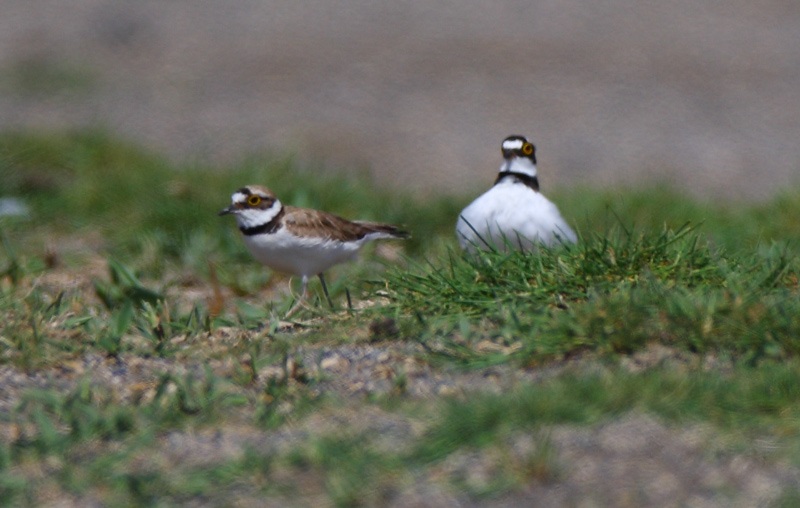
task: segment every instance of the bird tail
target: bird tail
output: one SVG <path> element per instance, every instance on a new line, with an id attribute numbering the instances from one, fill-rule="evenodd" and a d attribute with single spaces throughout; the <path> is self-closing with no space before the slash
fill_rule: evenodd
<path id="1" fill-rule="evenodd" d="M 393 225 L 373 222 L 358 221 L 357 223 L 369 230 L 368 236 L 375 238 L 386 238 L 407 239 L 411 237 L 410 233 Z"/>

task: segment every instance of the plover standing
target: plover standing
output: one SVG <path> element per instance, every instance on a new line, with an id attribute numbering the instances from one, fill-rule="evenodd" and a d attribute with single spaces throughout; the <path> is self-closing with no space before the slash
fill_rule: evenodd
<path id="1" fill-rule="evenodd" d="M 502 144 L 503 161 L 494 185 L 487 191 L 476 199 L 461 212 L 456 225 L 456 233 L 461 247 L 469 251 L 493 247 L 505 251 L 508 247 L 524 250 L 534 249 L 537 244 L 548 246 L 577 242 L 577 236 L 562 217 L 556 205 L 539 192 L 539 186 L 534 145 L 524 137 L 514 135 L 505 139 Z"/>
<path id="2" fill-rule="evenodd" d="M 232 196 L 231 205 L 222 210 L 219 215 L 233 214 L 243 235 L 246 247 L 259 262 L 277 271 L 302 276 L 302 297 L 287 315 L 292 314 L 305 299 L 309 277 L 316 275 L 320 278 L 324 293 L 330 305 L 333 306 L 326 285 L 323 272 L 335 265 L 354 259 L 362 246 L 369 241 L 379 239 L 408 239 L 409 234 L 392 225 L 360 221 L 350 221 L 326 212 L 282 204 L 272 191 L 262 186 L 250 185 L 237 190 Z"/>

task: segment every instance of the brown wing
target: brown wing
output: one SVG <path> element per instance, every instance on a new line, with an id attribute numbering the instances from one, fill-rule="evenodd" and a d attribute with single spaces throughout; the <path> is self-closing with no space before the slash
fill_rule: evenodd
<path id="1" fill-rule="evenodd" d="M 311 209 L 299 208 L 291 206 L 284 206 L 285 213 L 283 221 L 286 228 L 298 235 L 321 237 L 341 241 L 357 241 L 372 233 L 382 233 L 390 237 L 405 238 L 407 234 L 393 226 L 385 224 L 366 222 L 354 222 L 326 212 Z"/>

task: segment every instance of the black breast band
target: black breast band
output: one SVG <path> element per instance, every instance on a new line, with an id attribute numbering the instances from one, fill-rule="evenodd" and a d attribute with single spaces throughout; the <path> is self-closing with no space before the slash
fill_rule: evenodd
<path id="1" fill-rule="evenodd" d="M 524 173 L 514 172 L 500 172 L 494 184 L 496 185 L 498 183 L 503 179 L 507 177 L 513 177 L 533 190 L 539 192 L 539 184 L 537 176 L 531 176 Z"/>
<path id="2" fill-rule="evenodd" d="M 242 233 L 247 236 L 251 236 L 259 234 L 271 234 L 280 229 L 281 225 L 279 221 L 284 214 L 284 210 L 282 207 L 278 214 L 273 219 L 266 223 L 261 225 L 249 227 L 241 227 L 239 228 Z"/>

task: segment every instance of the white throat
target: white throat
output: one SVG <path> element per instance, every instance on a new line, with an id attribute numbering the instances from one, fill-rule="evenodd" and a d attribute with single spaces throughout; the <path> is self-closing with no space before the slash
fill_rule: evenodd
<path id="1" fill-rule="evenodd" d="M 530 159 L 522 157 L 516 157 L 509 160 L 504 160 L 499 171 L 501 173 L 517 173 L 524 174 L 532 178 L 537 177 L 537 169 L 535 164 Z"/>
<path id="2" fill-rule="evenodd" d="M 244 209 L 236 213 L 235 217 L 238 225 L 241 228 L 252 228 L 262 226 L 270 222 L 279 214 L 282 209 L 282 204 L 277 198 L 270 208 L 264 210 L 260 209 Z"/>

